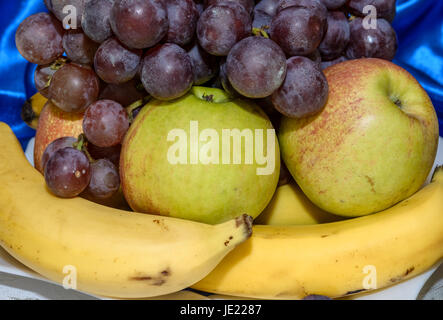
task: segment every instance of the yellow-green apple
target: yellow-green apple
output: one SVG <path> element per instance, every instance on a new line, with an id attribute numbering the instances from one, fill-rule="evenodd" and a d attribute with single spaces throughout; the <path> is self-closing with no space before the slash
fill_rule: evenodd
<path id="1" fill-rule="evenodd" d="M 35 139 L 34 156 L 34 163 L 37 170 L 43 173 L 43 167 L 42 169 L 41 159 L 46 148 L 51 142 L 59 138 L 68 136 L 77 137 L 83 132 L 82 126 L 83 118 L 83 114 L 72 113 L 68 113 L 58 108 L 49 101 L 48 101 L 42 111 L 39 118 Z"/>
<path id="2" fill-rule="evenodd" d="M 279 179 L 280 165 L 280 153 L 276 134 L 269 119 L 259 107 L 249 100 L 238 99 L 232 100 L 223 90 L 208 88 L 194 87 L 190 93 L 179 99 L 170 102 L 153 100 L 142 109 L 129 130 L 123 143 L 120 165 L 120 174 L 125 197 L 132 209 L 138 212 L 152 213 L 214 224 L 225 221 L 245 213 L 255 218 L 260 214 L 270 201 L 274 193 Z"/>
<path id="3" fill-rule="evenodd" d="M 372 59 L 360 59 L 344 62 L 330 67 L 325 70 L 330 89 L 328 101 L 323 111 L 316 115 L 302 119 L 283 118 L 279 134 L 279 139 L 283 158 L 289 170 L 303 191 L 316 205 L 329 212 L 345 216 L 359 216 L 381 211 L 412 195 L 423 185 L 435 159 L 438 141 L 438 122 L 432 102 L 423 88 L 406 70 L 386 60 Z"/>

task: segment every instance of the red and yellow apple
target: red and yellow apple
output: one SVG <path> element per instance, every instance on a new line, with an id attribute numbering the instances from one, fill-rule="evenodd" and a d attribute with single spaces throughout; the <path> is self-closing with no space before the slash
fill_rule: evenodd
<path id="1" fill-rule="evenodd" d="M 402 68 L 388 61 L 376 59 L 360 59 L 337 64 L 325 70 L 330 89 L 328 101 L 323 111 L 316 115 L 302 119 L 283 118 L 279 134 L 279 140 L 283 158 L 289 170 L 303 191 L 311 201 L 324 210 L 341 216 L 360 216 L 384 210 L 415 193 L 424 183 L 431 169 L 435 159 L 438 141 L 438 120 L 430 98 L 414 77 Z"/>

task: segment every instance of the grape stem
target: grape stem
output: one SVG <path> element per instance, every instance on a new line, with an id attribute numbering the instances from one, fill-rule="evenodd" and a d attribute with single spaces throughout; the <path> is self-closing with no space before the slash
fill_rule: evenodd
<path id="1" fill-rule="evenodd" d="M 62 67 L 68 62 L 68 59 L 62 57 L 58 59 L 50 65 L 50 69 L 53 70 L 57 71 Z M 44 89 L 48 88 L 50 85 L 52 78 L 51 76 L 45 85 Z"/>
<path id="2" fill-rule="evenodd" d="M 77 141 L 73 145 L 74 148 L 84 153 L 87 157 L 90 163 L 93 163 L 97 161 L 91 156 L 91 155 L 87 149 L 88 142 L 86 137 L 84 134 L 80 134 Z"/>
<path id="3" fill-rule="evenodd" d="M 268 39 L 270 38 L 266 30 L 264 30 L 269 28 L 268 26 L 264 26 L 261 28 L 253 28 L 252 31 L 253 35 L 257 36 L 261 36 Z"/>

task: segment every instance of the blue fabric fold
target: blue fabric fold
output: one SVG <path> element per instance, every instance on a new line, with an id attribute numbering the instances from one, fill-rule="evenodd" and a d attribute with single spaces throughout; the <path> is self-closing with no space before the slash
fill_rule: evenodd
<path id="1" fill-rule="evenodd" d="M 399 38 L 399 49 L 394 62 L 411 72 L 425 89 L 431 98 L 438 114 L 440 127 L 440 135 L 443 136 L 443 0 L 397 0 L 397 14 L 393 24 Z M 0 121 L 8 123 L 16 134 L 23 146 L 34 136 L 35 131 L 27 127 L 20 117 L 21 107 L 25 100 L 36 92 L 33 82 L 33 74 L 35 66 L 25 61 L 17 51 L 15 45 L 15 32 L 19 24 L 29 15 L 46 10 L 42 0 L 0 1 L 0 33 L 1 37 L 0 52 Z"/>

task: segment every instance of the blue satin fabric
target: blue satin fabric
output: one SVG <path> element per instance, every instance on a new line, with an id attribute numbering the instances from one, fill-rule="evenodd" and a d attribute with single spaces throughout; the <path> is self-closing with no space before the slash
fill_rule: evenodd
<path id="1" fill-rule="evenodd" d="M 439 117 L 440 133 L 443 137 L 443 0 L 397 0 L 397 15 L 394 21 L 393 25 L 397 32 L 399 41 L 399 49 L 394 62 L 403 67 L 413 74 L 427 91 L 433 102 Z M 33 84 L 33 74 L 35 66 L 25 61 L 15 48 L 15 32 L 19 24 L 29 15 L 46 10 L 42 0 L 18 0 L 12 1 L 0 0 L 0 32 L 1 36 L 0 55 L 0 121 L 6 122 L 11 126 L 23 145 L 35 134 L 34 130 L 27 127 L 20 118 L 21 107 L 25 100 L 34 94 L 36 90 Z"/>

